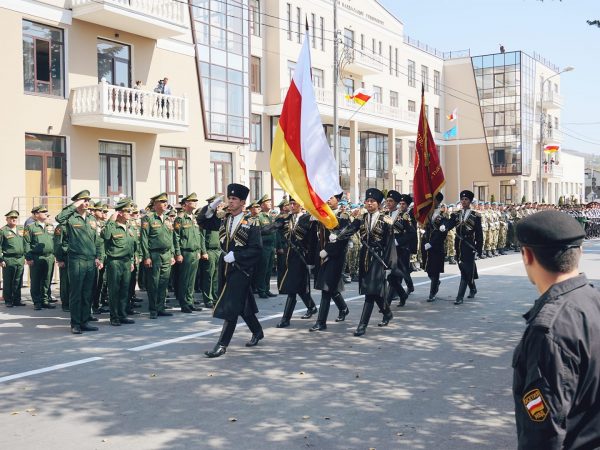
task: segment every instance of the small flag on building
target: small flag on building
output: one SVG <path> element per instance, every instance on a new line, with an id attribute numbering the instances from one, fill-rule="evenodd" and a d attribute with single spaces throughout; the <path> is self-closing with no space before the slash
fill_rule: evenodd
<path id="1" fill-rule="evenodd" d="M 351 95 L 347 95 L 344 97 L 348 100 L 352 100 L 356 103 L 362 106 L 370 100 L 372 96 L 367 90 L 363 88 L 358 88 L 360 89 L 355 90 L 353 94 Z"/>
<path id="2" fill-rule="evenodd" d="M 547 154 L 554 153 L 558 152 L 560 150 L 560 146 L 558 145 L 546 145 L 544 148 L 544 152 Z"/>
<path id="3" fill-rule="evenodd" d="M 451 138 L 452 137 L 456 137 L 457 135 L 457 126 L 454 126 L 443 134 L 444 139 L 447 140 Z"/>
<path id="4" fill-rule="evenodd" d="M 446 116 L 448 121 L 454 122 L 458 117 L 457 114 L 457 108 L 455 108 L 452 112 L 452 113 Z"/>

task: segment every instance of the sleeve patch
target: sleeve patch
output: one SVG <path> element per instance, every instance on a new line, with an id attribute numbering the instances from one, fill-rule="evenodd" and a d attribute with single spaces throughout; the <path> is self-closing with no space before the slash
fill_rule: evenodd
<path id="1" fill-rule="evenodd" d="M 522 399 L 524 406 L 528 413 L 529 417 L 532 421 L 539 422 L 543 422 L 546 418 L 548 414 L 548 407 L 546 402 L 542 394 L 539 389 L 533 389 L 524 395 Z"/>

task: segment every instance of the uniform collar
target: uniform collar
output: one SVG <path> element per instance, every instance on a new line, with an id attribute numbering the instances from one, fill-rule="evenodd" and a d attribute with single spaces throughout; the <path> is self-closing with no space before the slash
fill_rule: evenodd
<path id="1" fill-rule="evenodd" d="M 564 295 L 589 283 L 589 282 L 585 274 L 582 273 L 577 276 L 555 284 L 553 285 L 536 300 L 532 308 L 525 314 L 523 316 L 527 323 L 531 323 L 546 304 L 553 300 L 555 300 Z"/>

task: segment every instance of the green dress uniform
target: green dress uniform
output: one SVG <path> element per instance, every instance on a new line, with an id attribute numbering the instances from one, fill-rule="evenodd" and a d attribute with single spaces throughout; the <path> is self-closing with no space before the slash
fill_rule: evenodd
<path id="1" fill-rule="evenodd" d="M 27 261 L 34 261 L 30 268 L 30 290 L 35 309 L 48 308 L 55 308 L 49 302 L 49 295 L 48 295 L 51 279 L 52 269 L 55 261 L 53 252 L 54 248 L 53 241 L 54 225 L 43 223 L 37 221 L 27 226 L 24 232 L 26 253 L 25 257 Z"/>
<path id="2" fill-rule="evenodd" d="M 121 224 L 111 220 L 107 222 L 101 234 L 104 241 L 104 245 L 106 256 L 106 274 L 110 312 L 111 325 L 117 325 L 121 323 L 131 322 L 127 317 L 126 311 L 129 293 L 129 287 L 131 275 L 131 269 L 134 262 L 137 243 L 137 237 L 136 230 L 131 226 L 127 224 Z"/>
<path id="3" fill-rule="evenodd" d="M 175 239 L 173 235 L 173 227 L 171 222 L 165 214 L 161 216 L 155 212 L 151 212 L 142 218 L 141 251 L 143 260 L 151 259 L 153 265 L 146 272 L 146 285 L 149 303 L 150 318 L 155 318 L 159 315 L 171 315 L 165 312 L 165 304 L 171 268 L 171 260 L 177 252 Z"/>
<path id="4" fill-rule="evenodd" d="M 62 310 L 68 313 L 69 309 L 69 289 L 68 266 L 68 260 L 67 256 L 68 252 L 67 240 L 65 234 L 66 227 L 60 224 L 55 228 L 53 241 L 55 258 L 57 263 L 62 263 L 62 267 L 59 266 L 60 288 L 60 294 Z"/>
<path id="5" fill-rule="evenodd" d="M 273 219 L 269 213 L 261 212 L 256 216 L 261 229 L 262 245 L 261 257 L 257 268 L 256 283 L 256 288 L 260 297 L 263 298 L 270 297 L 275 295 L 270 293 L 270 282 L 274 261 L 276 234 L 276 230 L 262 231 L 266 226 L 273 224 Z"/>
<path id="6" fill-rule="evenodd" d="M 221 252 L 218 227 L 212 230 L 208 224 L 200 224 L 200 228 L 204 236 L 204 246 L 208 255 L 208 260 L 200 260 L 201 282 L 201 288 L 203 299 L 203 303 L 208 307 L 212 306 L 216 301 L 218 296 L 218 288 L 219 284 L 218 275 L 218 263 Z M 198 216 L 206 212 L 207 204 L 201 211 Z M 214 197 L 208 200 L 213 201 Z"/>
<path id="7" fill-rule="evenodd" d="M 17 306 L 21 304 L 21 285 L 24 267 L 24 256 L 25 252 L 24 229 L 22 226 L 18 225 L 12 228 L 7 225 L 0 229 L 0 262 L 5 263 L 2 269 L 3 283 L 3 295 L 6 306 Z"/>
<path id="8" fill-rule="evenodd" d="M 181 255 L 183 260 L 178 269 L 178 279 L 176 296 L 180 307 L 184 310 L 188 309 L 193 310 L 194 306 L 194 285 L 201 255 L 206 253 L 203 236 L 201 234 L 199 226 L 194 216 L 186 213 L 182 216 L 176 218 L 174 226 L 175 231 L 174 233 L 175 239 L 178 243 L 176 252 L 177 256 Z"/>
<path id="9" fill-rule="evenodd" d="M 130 222 L 130 227 L 134 230 L 136 238 L 136 255 L 134 259 L 134 269 L 131 273 L 128 296 L 129 305 L 127 309 L 128 314 L 133 314 L 133 310 L 137 299 L 135 291 L 136 289 L 136 284 L 140 281 L 141 273 L 143 272 L 140 268 L 140 251 L 141 228 L 138 220 L 132 219 Z"/>
<path id="10" fill-rule="evenodd" d="M 96 268 L 95 260 L 103 260 L 103 244 L 97 232 L 98 223 L 92 214 L 81 215 L 77 212 L 77 208 L 72 204 L 64 208 L 56 217 L 57 222 L 64 226 L 67 243 L 67 253 L 69 285 L 69 304 L 72 332 L 76 334 L 78 330 L 94 329 L 88 326 L 91 312 L 91 304 Z M 89 197 L 89 191 L 84 191 L 71 198 L 75 201 Z"/>

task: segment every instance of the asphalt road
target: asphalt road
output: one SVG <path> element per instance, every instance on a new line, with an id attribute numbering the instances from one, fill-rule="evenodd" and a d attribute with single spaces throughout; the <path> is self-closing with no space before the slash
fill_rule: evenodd
<path id="1" fill-rule="evenodd" d="M 538 294 L 528 281 L 517 253 L 479 261 L 478 296 L 457 307 L 452 303 L 458 287 L 457 266 L 447 266 L 437 303 L 425 303 L 430 288 L 424 271 L 413 273 L 416 289 L 404 308 L 392 307 L 395 317 L 387 328 L 376 327 L 381 315 L 375 311 L 365 337 L 352 337 L 362 310 L 362 298 L 358 296 L 356 283 L 348 284 L 345 294 L 351 312 L 345 323 L 333 323 L 337 309 L 332 305 L 328 330 L 309 334 L 313 320 L 300 320 L 301 310 L 297 309 L 289 329 L 275 329 L 283 307 L 284 297 L 258 301 L 266 338 L 255 348 L 243 347 L 250 334 L 244 323 L 240 324 L 226 355 L 213 361 L 202 354 L 215 344 L 222 322 L 211 318 L 209 311 L 150 320 L 146 313 L 136 317 L 137 324 L 110 328 L 107 315 L 100 316 L 100 331 L 79 336 L 70 335 L 68 314 L 56 310 L 33 311 L 30 302 L 26 308 L 0 308 L 0 448 L 29 449 L 339 449 L 510 449 L 516 446 L 513 412 L 511 355 L 525 325 L 521 315 L 529 309 Z M 600 241 L 588 243 L 581 266 L 591 280 L 600 280 Z"/>

